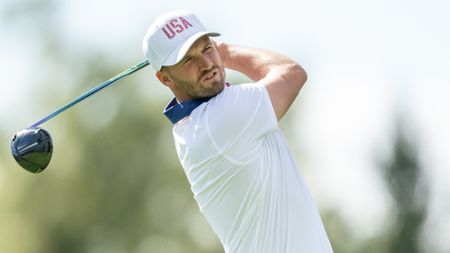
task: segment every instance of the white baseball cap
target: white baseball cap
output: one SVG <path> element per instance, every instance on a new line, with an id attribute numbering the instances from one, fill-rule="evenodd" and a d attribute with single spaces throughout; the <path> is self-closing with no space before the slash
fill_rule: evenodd
<path id="1" fill-rule="evenodd" d="M 171 66 L 176 64 L 182 59 L 193 44 L 202 36 L 207 35 L 215 37 L 221 35 L 218 33 L 206 30 L 197 17 L 191 12 L 183 10 L 179 10 L 166 13 L 160 16 L 151 24 L 146 33 L 143 42 L 143 50 L 145 56 L 154 70 L 160 71 L 162 66 Z"/>

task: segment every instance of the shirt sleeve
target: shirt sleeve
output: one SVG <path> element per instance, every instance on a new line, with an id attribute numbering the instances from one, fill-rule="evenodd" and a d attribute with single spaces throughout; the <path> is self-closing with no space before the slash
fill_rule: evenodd
<path id="1" fill-rule="evenodd" d="M 210 101 L 208 105 L 207 130 L 212 143 L 225 157 L 237 163 L 244 163 L 253 159 L 252 155 L 256 152 L 258 148 L 264 140 L 266 135 L 277 129 L 278 125 L 275 113 L 268 93 L 265 87 L 259 84 L 244 84 L 225 88 L 223 92 Z"/>

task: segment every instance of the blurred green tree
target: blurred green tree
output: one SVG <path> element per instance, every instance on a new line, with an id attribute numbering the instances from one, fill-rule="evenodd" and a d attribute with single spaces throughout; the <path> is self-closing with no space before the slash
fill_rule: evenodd
<path id="1" fill-rule="evenodd" d="M 384 177 L 390 193 L 395 202 L 394 225 L 391 233 L 392 241 L 388 252 L 397 253 L 414 253 L 422 252 L 421 245 L 421 233 L 427 214 L 429 188 L 426 174 L 420 164 L 420 156 L 413 143 L 411 137 L 406 135 L 406 128 L 402 127 L 403 123 L 399 123 L 396 129 L 396 133 L 394 137 L 393 149 L 392 154 L 390 159 L 384 162 Z"/>
<path id="2" fill-rule="evenodd" d="M 393 200 L 393 204 L 392 211 L 387 219 L 391 224 L 384 225 L 385 229 L 379 234 L 367 240 L 363 241 L 357 240 L 354 233 L 333 209 L 324 213 L 324 222 L 331 240 L 333 247 L 335 253 L 377 253 L 381 252 L 396 253 L 411 253 L 430 252 L 423 249 L 421 233 L 427 215 L 427 211 L 429 191 L 429 184 L 424 169 L 420 163 L 420 157 L 417 147 L 418 147 L 409 131 L 400 115 L 395 121 L 394 131 L 392 137 L 392 145 L 388 157 L 378 158 L 376 161 L 384 179 L 385 185 Z"/>

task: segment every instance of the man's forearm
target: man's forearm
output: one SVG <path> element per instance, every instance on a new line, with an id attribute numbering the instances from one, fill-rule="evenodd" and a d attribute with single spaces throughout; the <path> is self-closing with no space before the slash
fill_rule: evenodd
<path id="1" fill-rule="evenodd" d="M 300 66 L 296 62 L 285 56 L 267 50 L 243 47 L 226 43 L 217 43 L 218 50 L 221 56 L 225 68 L 228 68 L 243 73 L 253 80 L 258 81 L 272 73 L 284 76 L 290 74 L 296 79 L 298 78 L 306 80 L 306 74 Z"/>
<path id="2" fill-rule="evenodd" d="M 267 50 L 249 48 L 222 43 L 216 43 L 217 48 L 222 59 L 224 67 L 240 72 L 244 74 L 253 80 L 262 84 L 267 88 L 272 104 L 278 120 L 280 120 L 287 111 L 297 96 L 304 83 L 306 82 L 307 77 L 306 73 L 301 66 L 294 61 L 287 57 Z"/>

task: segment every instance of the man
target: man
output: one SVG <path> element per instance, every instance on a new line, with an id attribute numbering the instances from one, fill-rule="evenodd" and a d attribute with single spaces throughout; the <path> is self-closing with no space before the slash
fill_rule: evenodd
<path id="1" fill-rule="evenodd" d="M 164 113 L 174 125 L 173 133 L 178 155 L 200 209 L 218 236 L 226 252 L 231 253 L 328 253 L 332 250 L 318 212 L 279 128 L 278 124 L 293 102 L 307 78 L 303 69 L 291 59 L 269 51 L 242 47 L 213 41 L 209 38 L 220 34 L 206 30 L 194 14 L 186 11 L 176 11 L 162 15 L 149 27 L 143 42 L 144 54 L 156 72 L 156 77 L 174 93 L 175 97 L 167 106 Z M 225 82 L 225 68 L 236 70 L 256 81 L 250 84 L 232 85 Z"/>

